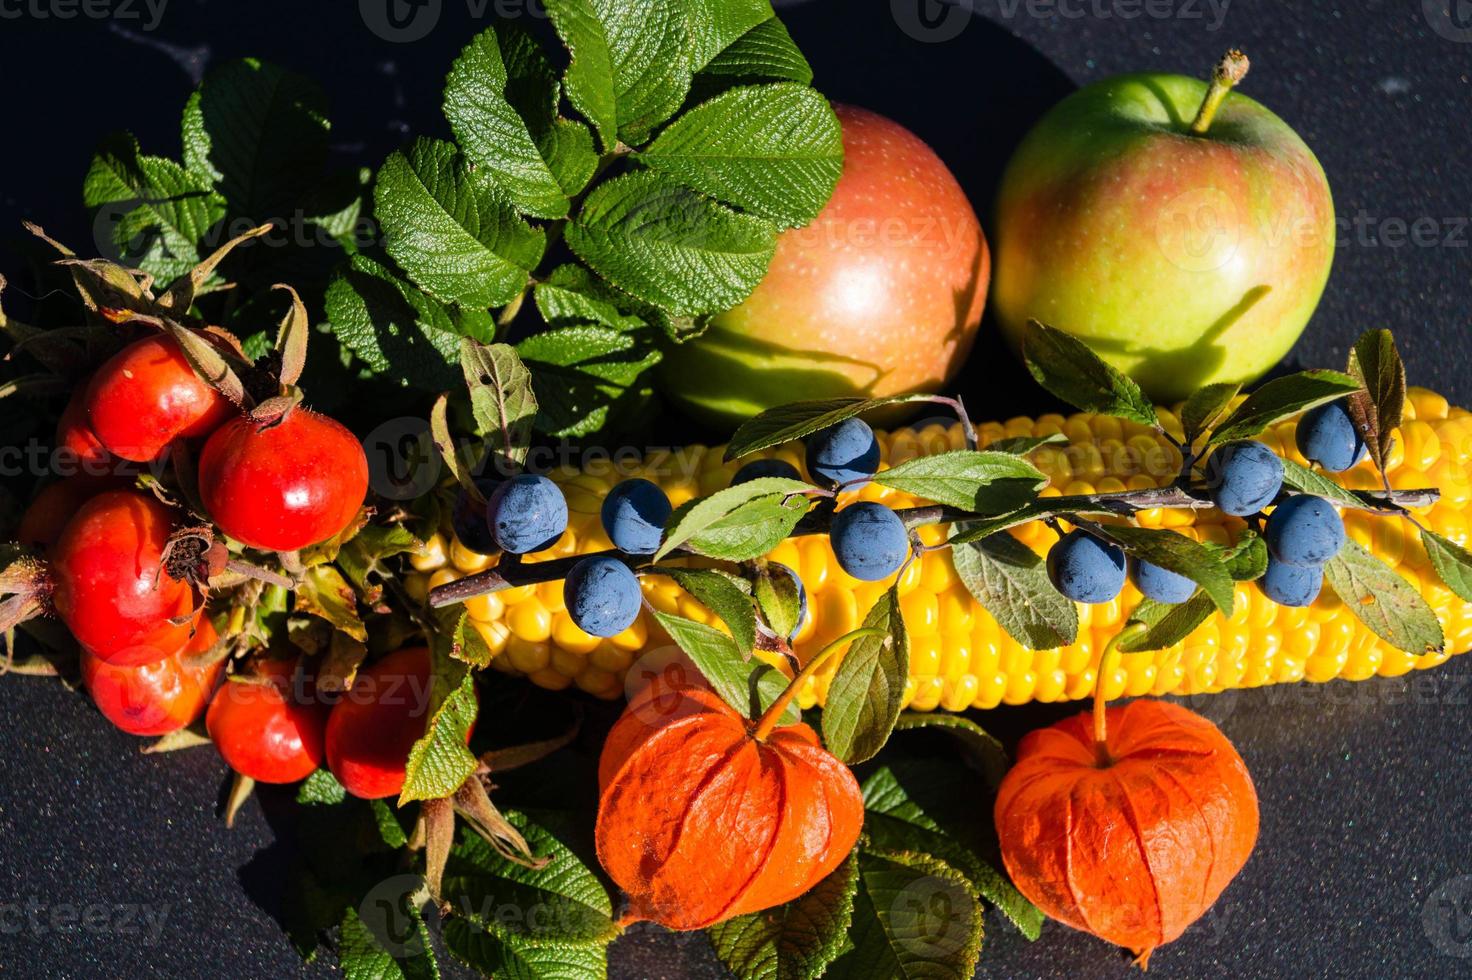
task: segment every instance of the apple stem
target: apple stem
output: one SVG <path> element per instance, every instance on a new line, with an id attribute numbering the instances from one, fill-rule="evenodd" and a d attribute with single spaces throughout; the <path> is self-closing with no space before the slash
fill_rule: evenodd
<path id="1" fill-rule="evenodd" d="M 1221 104 L 1229 92 L 1245 78 L 1251 65 L 1244 52 L 1233 48 L 1225 54 L 1215 67 L 1206 95 L 1190 127 L 1191 132 L 1197 135 L 1206 135 Z"/>

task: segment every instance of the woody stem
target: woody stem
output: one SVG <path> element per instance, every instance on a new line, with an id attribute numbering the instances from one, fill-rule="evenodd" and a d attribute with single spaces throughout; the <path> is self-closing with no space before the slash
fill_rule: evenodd
<path id="1" fill-rule="evenodd" d="M 1096 760 L 1099 767 L 1106 767 L 1113 761 L 1107 747 L 1106 694 L 1106 670 L 1112 666 L 1112 659 L 1121 644 L 1146 631 L 1149 626 L 1139 623 L 1122 630 L 1110 639 L 1101 653 L 1096 671 L 1096 682 L 1093 704 L 1093 714 Z"/>
<path id="2" fill-rule="evenodd" d="M 862 627 L 841 636 L 820 650 L 797 674 L 782 693 L 763 714 L 759 720 L 753 734 L 756 741 L 764 741 L 771 733 L 804 682 L 815 674 L 832 654 L 845 648 L 855 640 L 868 636 L 886 636 L 888 631 L 877 627 Z"/>

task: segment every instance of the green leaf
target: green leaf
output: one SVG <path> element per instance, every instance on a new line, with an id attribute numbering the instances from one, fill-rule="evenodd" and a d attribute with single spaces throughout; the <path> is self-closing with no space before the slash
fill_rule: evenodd
<path id="1" fill-rule="evenodd" d="M 734 85 L 774 81 L 790 81 L 805 85 L 813 82 L 813 71 L 779 18 L 771 17 L 734 41 L 707 64 L 692 82 L 692 94 L 697 100 L 714 94 Z"/>
<path id="2" fill-rule="evenodd" d="M 836 960 L 825 976 L 826 980 L 871 980 L 878 977 L 912 980 L 971 980 L 979 958 L 983 925 L 983 909 L 972 891 L 971 883 L 959 872 L 942 861 L 924 854 L 861 851 L 859 862 L 859 888 L 855 898 L 850 938 L 854 947 Z"/>
<path id="3" fill-rule="evenodd" d="M 376 824 L 383 842 L 390 848 L 395 850 L 405 847 L 408 842 L 408 836 L 394 808 L 384 799 L 375 799 L 370 802 Z"/>
<path id="4" fill-rule="evenodd" d="M 755 644 L 756 620 L 751 597 L 738 586 L 732 576 L 710 569 L 699 569 L 668 565 L 649 566 L 645 571 L 669 577 L 721 619 L 730 630 L 737 649 L 744 659 L 749 656 Z"/>
<path id="5" fill-rule="evenodd" d="M 538 141 L 538 146 L 550 170 L 569 199 L 583 191 L 598 171 L 600 161 L 592 133 L 587 126 L 576 120 L 558 118 Z"/>
<path id="6" fill-rule="evenodd" d="M 950 542 L 953 546 L 969 544 L 988 539 L 1002 532 L 1032 521 L 1054 516 L 1055 512 L 1048 500 L 1040 498 L 1009 513 L 975 521 L 968 521 L 953 527 Z"/>
<path id="7" fill-rule="evenodd" d="M 707 931 L 719 959 L 740 980 L 817 980 L 845 947 L 858 881 L 858 853 L 856 848 L 841 865 L 801 897 L 776 908 L 736 917 L 711 927 Z"/>
<path id="8" fill-rule="evenodd" d="M 1347 375 L 1327 370 L 1312 370 L 1270 380 L 1255 391 L 1225 420 L 1214 429 L 1207 443 L 1208 447 L 1239 439 L 1252 438 L 1277 421 L 1341 397 L 1360 388 L 1359 383 Z"/>
<path id="9" fill-rule="evenodd" d="M 346 797 L 346 792 L 330 771 L 323 769 L 316 769 L 299 786 L 296 799 L 298 803 L 309 805 L 333 805 L 343 802 Z"/>
<path id="10" fill-rule="evenodd" d="M 964 874 L 982 897 L 996 905 L 1030 941 L 1039 937 L 1044 916 L 1018 890 L 998 868 L 999 858 L 990 819 L 991 797 L 980 791 L 970 773 L 952 763 L 936 759 L 901 757 L 874 771 L 862 785 L 866 809 L 865 830 L 872 850 L 929 854 Z"/>
<path id="11" fill-rule="evenodd" d="M 937 729 L 947 732 L 957 739 L 981 768 L 988 785 L 995 791 L 1011 764 L 1001 742 L 972 720 L 962 715 L 933 712 L 907 711 L 900 715 L 895 727 L 896 731 L 903 730 Z"/>
<path id="12" fill-rule="evenodd" d="M 767 664 L 744 657 L 732 639 L 719 630 L 685 618 L 655 611 L 654 616 L 680 649 L 686 653 L 716 693 L 745 717 L 754 720 L 785 690 L 788 680 L 783 674 Z M 782 716 L 782 724 L 792 724 L 800 720 L 800 711 L 794 699 Z"/>
<path id="13" fill-rule="evenodd" d="M 1191 446 L 1200 435 L 1210 430 L 1227 412 L 1233 399 L 1240 393 L 1241 383 L 1223 382 L 1207 385 L 1196 390 L 1186 402 L 1182 410 L 1181 417 L 1185 445 Z"/>
<path id="14" fill-rule="evenodd" d="M 781 228 L 807 225 L 825 206 L 843 170 L 843 145 L 838 120 L 825 99 L 813 89 L 792 82 L 733 88 L 685 113 L 665 128 L 647 149 L 638 154 L 639 161 L 721 201 L 770 219 Z"/>
<path id="15" fill-rule="evenodd" d="M 640 299 L 680 315 L 720 312 L 735 306 L 748 296 L 765 275 L 775 247 L 775 228 L 764 220 L 729 209 L 652 171 L 639 171 L 598 184 L 566 230 L 566 242 L 579 257 L 610 282 Z"/>
<path id="16" fill-rule="evenodd" d="M 886 630 L 885 636 L 865 635 L 852 642 L 835 671 L 824 706 L 822 725 L 824 742 L 830 752 L 850 765 L 872 758 L 886 743 L 900 713 L 905 684 L 909 671 L 909 637 L 900 611 L 898 587 L 894 585 L 879 599 L 865 617 L 862 627 Z"/>
<path id="17" fill-rule="evenodd" d="M 1001 439 L 982 447 L 983 451 L 1003 453 L 1019 456 L 1025 456 L 1038 449 L 1048 445 L 1069 444 L 1068 436 L 1058 432 L 1038 437 L 1013 437 Z"/>
<path id="18" fill-rule="evenodd" d="M 540 261 L 545 245 L 545 235 L 524 222 L 488 178 L 470 168 L 451 143 L 419 137 L 403 152 L 392 153 L 379 170 L 375 189 L 376 214 L 383 228 L 385 248 L 416 283 L 440 300 L 478 308 L 497 307 L 512 301 L 528 284 L 531 271 Z"/>
<path id="19" fill-rule="evenodd" d="M 1203 591 L 1197 590 L 1188 600 L 1178 604 L 1164 604 L 1145 598 L 1129 617 L 1128 625 L 1139 623 L 1149 628 L 1143 633 L 1118 645 L 1121 652 L 1128 653 L 1165 649 L 1182 641 L 1217 611 L 1214 603 Z"/>
<path id="20" fill-rule="evenodd" d="M 464 920 L 451 918 L 444 923 L 442 930 L 446 946 L 457 959 L 480 974 L 500 980 L 607 980 L 607 947 L 600 944 L 557 944 L 541 946 L 499 939 Z"/>
<path id="21" fill-rule="evenodd" d="M 583 266 L 569 263 L 559 266 L 534 287 L 534 297 L 539 313 L 548 325 L 554 327 L 597 325 L 620 331 L 637 331 L 647 326 L 647 321 L 630 307 L 638 302 L 629 297 L 615 293 Z"/>
<path id="22" fill-rule="evenodd" d="M 658 562 L 678 548 L 685 547 L 698 553 L 733 561 L 749 560 L 766 554 L 784 540 L 809 508 L 810 502 L 804 493 L 814 488 L 802 481 L 770 476 L 727 488 L 706 497 L 693 500 L 677 509 L 667 523 L 663 543 L 653 559 Z"/>
<path id="23" fill-rule="evenodd" d="M 549 158 L 557 159 L 576 150 L 562 140 L 579 138 L 558 133 L 557 112 L 560 90 L 556 73 L 538 43 L 526 31 L 507 21 L 500 21 L 471 40 L 451 68 L 444 91 L 444 113 L 465 156 L 520 212 L 542 218 L 563 218 L 568 214 L 569 194 Z"/>
<path id="24" fill-rule="evenodd" d="M 613 411 L 628 400 L 646 397 L 650 389 L 646 372 L 662 359 L 651 330 L 620 330 L 585 324 L 530 335 L 515 346 L 532 371 L 532 381 L 539 407 L 538 430 L 556 437 L 577 437 L 591 435 L 604 427 Z"/>
<path id="25" fill-rule="evenodd" d="M 422 551 L 424 545 L 405 525 L 396 523 L 387 525 L 368 525 L 343 544 L 336 557 L 336 563 L 345 576 L 364 597 L 366 602 L 375 603 L 382 590 L 374 581 L 383 578 L 388 569 L 386 560 L 395 556 Z"/>
<path id="26" fill-rule="evenodd" d="M 772 574 L 770 565 L 764 563 L 753 585 L 753 595 L 767 625 L 778 637 L 787 638 L 792 636 L 798 629 L 802 612 L 802 598 L 798 583 L 794 577 L 785 573 Z"/>
<path id="27" fill-rule="evenodd" d="M 431 611 L 435 629 L 430 642 L 447 656 L 475 668 L 483 668 L 489 666 L 495 655 L 474 625 L 462 605 L 454 605 Z"/>
<path id="28" fill-rule="evenodd" d="M 922 400 L 929 396 L 900 395 L 869 399 L 850 397 L 794 402 L 763 411 L 740 426 L 733 435 L 724 455 L 725 461 L 731 461 L 755 452 L 796 440 L 877 408 L 909 401 Z"/>
<path id="29" fill-rule="evenodd" d="M 338 569 L 330 565 L 317 565 L 307 569 L 303 578 L 294 591 L 294 612 L 313 615 L 325 620 L 335 628 L 361 642 L 366 642 L 367 632 L 357 607 L 357 595 Z"/>
<path id="30" fill-rule="evenodd" d="M 336 274 L 326 289 L 325 306 L 334 336 L 373 372 L 407 386 L 431 390 L 447 387 L 460 375 L 453 367 L 458 358 L 462 336 L 488 340 L 494 333 L 494 322 L 486 312 L 450 309 L 391 274 L 386 268 L 363 255 L 355 255 Z"/>
<path id="31" fill-rule="evenodd" d="M 467 747 L 467 736 L 478 714 L 473 672 L 464 671 L 462 679 L 443 699 L 430 717 L 425 734 L 414 744 L 408 756 L 403 787 L 398 802 L 399 807 L 414 800 L 439 799 L 449 797 L 477 770 L 478 760 Z"/>
<path id="32" fill-rule="evenodd" d="M 1442 535 L 1424 529 L 1420 532 L 1422 542 L 1438 575 L 1450 590 L 1465 601 L 1472 602 L 1472 553 Z"/>
<path id="33" fill-rule="evenodd" d="M 618 110 L 612 55 L 608 35 L 599 18 L 598 7 L 593 0 L 547 0 L 545 7 L 556 30 L 570 53 L 570 61 L 562 81 L 569 101 L 594 126 L 604 150 L 612 150 L 617 142 Z"/>
<path id="34" fill-rule="evenodd" d="M 1363 390 L 1350 395 L 1347 408 L 1364 437 L 1372 459 L 1383 473 L 1393 439 L 1393 432 L 1401 423 L 1406 391 L 1406 373 L 1391 332 L 1385 329 L 1369 330 L 1357 341 L 1350 354 L 1348 373 L 1363 385 Z"/>
<path id="35" fill-rule="evenodd" d="M 525 462 L 538 410 L 530 373 L 514 347 L 504 344 L 485 345 L 467 341 L 462 347 L 460 357 L 463 375 L 469 391 L 476 432 L 493 450 L 518 467 Z"/>
<path id="36" fill-rule="evenodd" d="M 1047 476 L 1019 456 L 1005 453 L 961 450 L 916 457 L 875 475 L 873 481 L 925 499 L 971 512 L 991 515 L 1010 512 L 1036 498 L 1037 491 L 1047 484 Z"/>
<path id="37" fill-rule="evenodd" d="M 508 860 L 476 833 L 466 829 L 449 855 L 441 890 L 455 915 L 467 920 L 498 939 L 516 943 L 518 947 L 608 943 L 618 935 L 611 902 L 595 868 L 583 860 L 576 847 L 580 831 L 566 815 L 548 812 L 525 813 L 508 809 L 504 817 L 526 840 L 532 853 L 551 860 L 540 871 Z"/>
<path id="38" fill-rule="evenodd" d="M 1077 639 L 1078 619 L 1076 607 L 1053 587 L 1042 558 L 1008 533 L 996 533 L 972 542 L 953 543 L 952 560 L 958 576 L 975 599 L 990 612 L 1007 634 L 1027 649 L 1046 650 L 1073 643 Z M 965 533 L 972 525 L 957 525 L 956 530 Z"/>
<path id="39" fill-rule="evenodd" d="M 1351 492 L 1332 480 L 1317 472 L 1301 465 L 1286 457 L 1280 457 L 1283 465 L 1284 473 L 1284 486 L 1306 494 L 1322 497 L 1342 507 L 1360 508 L 1364 503 Z"/>
<path id="40" fill-rule="evenodd" d="M 381 934 L 390 923 L 375 923 L 380 927 L 377 931 L 362 920 L 356 908 L 348 908 L 341 923 L 341 934 L 338 951 L 340 967 L 346 980 L 438 980 L 440 973 L 432 952 L 432 944 L 427 927 L 418 908 L 408 900 L 403 900 L 402 905 L 386 916 L 395 925 L 406 919 L 411 931 L 407 936 Z"/>
<path id="41" fill-rule="evenodd" d="M 1023 343 L 1023 356 L 1031 376 L 1047 391 L 1081 410 L 1129 419 L 1150 426 L 1159 425 L 1154 408 L 1135 381 L 1102 360 L 1083 342 L 1064 332 L 1032 320 L 1028 324 Z"/>
<path id="42" fill-rule="evenodd" d="M 1088 530 L 1118 545 L 1130 555 L 1186 577 L 1197 583 L 1222 613 L 1231 616 L 1235 594 L 1233 579 L 1219 557 L 1202 544 L 1174 531 L 1142 528 L 1131 525 L 1110 525 L 1089 523 Z"/>
<path id="43" fill-rule="evenodd" d="M 689 32 L 687 55 L 691 70 L 699 71 L 715 57 L 756 27 L 774 18 L 770 0 L 685 0 L 684 4 Z"/>
<path id="44" fill-rule="evenodd" d="M 186 104 L 182 121 L 183 159 L 188 170 L 216 188 L 229 205 L 231 213 L 260 221 L 288 219 L 297 212 L 320 175 L 328 154 L 327 97 L 318 84 L 309 77 L 257 59 L 230 60 L 211 70 Z"/>
<path id="45" fill-rule="evenodd" d="M 1261 536 L 1251 531 L 1246 531 L 1241 539 L 1234 545 L 1228 548 L 1207 542 L 1202 545 L 1221 560 L 1229 575 L 1235 582 L 1252 581 L 1258 579 L 1265 573 L 1269 558 L 1267 546 Z"/>
<path id="46" fill-rule="evenodd" d="M 1352 539 L 1347 538 L 1341 551 L 1324 565 L 1325 579 L 1348 609 L 1380 638 L 1398 649 L 1417 655 L 1442 651 L 1445 643 L 1443 632 L 1434 610 L 1419 592 L 1380 560 Z"/>
<path id="47" fill-rule="evenodd" d="M 93 225 L 99 236 L 106 229 L 121 261 L 147 271 L 163 284 L 187 275 L 201 259 L 199 246 L 214 225 L 225 217 L 225 204 L 205 180 L 167 159 L 141 155 L 135 138 L 123 132 L 108 138 L 99 146 L 84 180 L 83 201 L 93 213 Z"/>

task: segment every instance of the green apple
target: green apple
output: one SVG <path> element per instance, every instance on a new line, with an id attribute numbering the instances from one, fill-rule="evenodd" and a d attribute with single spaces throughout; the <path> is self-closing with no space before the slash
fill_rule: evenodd
<path id="1" fill-rule="evenodd" d="M 1172 74 L 1136 74 L 1107 79 L 1070 95 L 1043 118 L 1019 146 L 1004 176 L 997 203 L 994 307 L 998 322 L 1014 347 L 1031 318 L 1078 336 L 1107 361 L 1131 375 L 1158 401 L 1182 400 L 1207 382 L 1251 382 L 1288 353 L 1316 307 L 1332 266 L 1336 226 L 1330 190 L 1322 168 L 1305 142 L 1275 113 L 1230 89 L 1246 73 L 1247 59 L 1233 51 L 1219 64 L 1211 83 Z"/>
<path id="2" fill-rule="evenodd" d="M 783 233 L 766 277 L 746 302 L 716 318 L 704 334 L 669 351 L 661 367 L 662 389 L 688 412 L 727 429 L 766 409 L 797 400 L 853 395 L 876 396 L 941 389 L 954 377 L 969 352 L 986 298 L 990 260 L 986 241 L 972 205 L 948 168 L 923 141 L 895 122 L 867 110 L 835 104 L 842 127 L 845 156 L 844 171 L 826 208 L 811 225 Z"/>

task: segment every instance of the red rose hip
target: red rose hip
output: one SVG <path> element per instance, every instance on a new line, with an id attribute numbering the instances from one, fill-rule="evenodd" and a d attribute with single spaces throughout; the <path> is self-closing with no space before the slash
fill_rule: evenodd
<path id="1" fill-rule="evenodd" d="M 82 679 L 99 711 L 121 731 L 140 736 L 157 736 L 180 730 L 194 721 L 204 709 L 224 669 L 224 659 L 197 666 L 190 659 L 209 650 L 218 637 L 209 620 L 202 617 L 194 637 L 183 651 L 153 663 L 129 667 L 111 665 L 91 653 L 83 652 L 80 663 Z"/>
<path id="2" fill-rule="evenodd" d="M 415 742 L 424 734 L 430 708 L 431 659 L 427 648 L 406 648 L 386 656 L 358 674 L 350 690 L 333 709 L 327 725 L 327 757 L 329 769 L 348 792 L 365 800 L 397 796 L 403 787 L 407 757 Z"/>
<path id="3" fill-rule="evenodd" d="M 221 756 L 237 773 L 263 783 L 291 783 L 303 779 L 319 767 L 324 758 L 323 745 L 327 714 L 324 705 L 302 703 L 296 699 L 295 660 L 271 660 L 262 662 L 259 675 L 249 680 L 227 682 L 217 691 L 206 714 L 206 727 Z"/>
<path id="4" fill-rule="evenodd" d="M 196 374 L 175 342 L 166 336 L 149 336 L 124 348 L 98 369 L 89 384 L 86 397 L 87 415 L 92 430 L 103 447 L 121 458 L 136 462 L 154 461 L 174 439 L 204 437 L 228 417 L 231 410 L 229 402 Z"/>
<path id="5" fill-rule="evenodd" d="M 298 406 L 276 422 L 263 423 L 241 416 L 222 425 L 207 441 L 200 458 L 199 477 L 201 497 L 211 517 L 227 535 L 255 549 L 282 552 L 294 551 L 333 537 L 347 527 L 361 507 L 368 488 L 367 459 L 359 442 L 347 428 L 327 417 Z"/>

